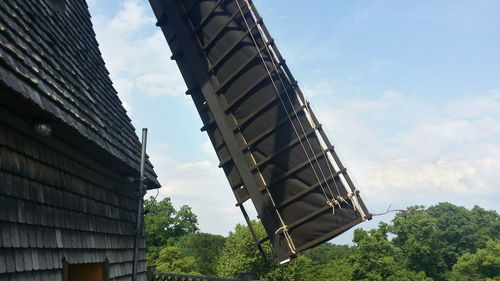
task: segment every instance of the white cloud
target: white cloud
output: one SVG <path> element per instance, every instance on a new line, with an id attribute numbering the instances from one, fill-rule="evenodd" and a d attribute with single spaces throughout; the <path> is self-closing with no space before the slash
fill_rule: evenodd
<path id="1" fill-rule="evenodd" d="M 218 159 L 210 139 L 206 138 L 208 139 L 201 145 L 201 148 L 204 154 L 211 159 L 212 159 L 215 161 Z"/>
<path id="2" fill-rule="evenodd" d="M 334 107 L 319 106 L 320 119 L 335 138 L 335 143 L 340 153 L 347 156 L 347 163 L 353 166 L 368 205 L 378 209 L 391 203 L 410 204 L 432 204 L 443 201 L 470 206 L 480 204 L 485 207 L 496 209 L 500 195 L 497 190 L 500 179 L 500 142 L 500 98 L 497 91 L 491 91 L 485 94 L 463 98 L 459 98 L 455 101 L 441 104 L 426 103 L 394 91 L 390 91 L 371 99 L 354 99 L 338 98 L 322 104 L 336 104 Z"/>
<path id="3" fill-rule="evenodd" d="M 211 155 L 207 155 L 207 159 L 192 162 L 188 162 L 168 157 L 169 151 L 176 148 L 163 144 L 152 144 L 149 154 L 152 162 L 155 166 L 155 170 L 163 187 L 159 191 L 159 198 L 170 197 L 173 199 L 173 203 L 178 207 L 184 204 L 191 206 L 194 212 L 198 217 L 199 224 L 201 231 L 225 235 L 238 223 L 242 223 L 243 219 L 238 208 L 235 207 L 235 200 L 222 170 L 218 168 L 217 162 Z M 203 143 L 201 149 L 208 150 L 206 143 Z M 155 196 L 157 191 L 150 191 L 149 195 Z"/>
<path id="4" fill-rule="evenodd" d="M 127 0 L 120 3 L 120 9 L 111 19 L 99 14 L 94 16 L 93 21 L 102 54 L 115 86 L 121 98 L 130 107 L 133 102 L 133 98 L 138 95 L 145 95 L 151 97 L 166 95 L 182 95 L 186 88 L 175 62 L 170 60 L 171 53 L 160 29 L 156 28 L 152 33 L 148 28 L 154 26 L 156 20 L 150 13 L 150 7 L 143 3 L 136 0 Z"/>
<path id="5" fill-rule="evenodd" d="M 488 95 L 482 96 L 463 98 L 451 103 L 449 109 L 449 114 L 456 116 L 467 118 L 471 118 L 478 117 L 482 116 L 486 114 L 500 114 L 500 91 L 491 90 L 493 91 L 489 91 Z"/>
<path id="6" fill-rule="evenodd" d="M 303 87 L 303 93 L 306 98 L 307 99 L 321 95 L 327 93 L 332 93 L 333 90 L 331 85 L 328 83 L 324 82 L 320 82 L 310 87 Z"/>

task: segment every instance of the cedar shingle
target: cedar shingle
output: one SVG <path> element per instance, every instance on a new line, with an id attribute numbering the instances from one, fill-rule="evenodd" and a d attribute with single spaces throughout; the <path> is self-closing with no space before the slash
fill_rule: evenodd
<path id="1" fill-rule="evenodd" d="M 26 221 L 25 216 L 25 206 L 23 201 L 19 201 L 17 205 L 17 216 L 18 222 L 23 223 Z"/>
<path id="2" fill-rule="evenodd" d="M 25 248 L 29 248 L 29 240 L 28 235 L 29 231 L 27 226 L 23 224 L 20 224 L 19 227 L 20 246 L 20 247 Z"/>
<path id="3" fill-rule="evenodd" d="M 14 0 L 10 0 L 0 7 L 0 19 L 6 30 L 2 42 L 10 42 L 9 46 L 5 43 L 0 50 L 5 67 L 16 76 L 0 74 L 0 78 L 11 88 L 45 109 L 92 141 L 137 170 L 140 151 L 140 146 L 130 121 L 117 96 L 97 46 L 86 6 L 80 1 L 72 1 L 64 14 L 53 14 L 48 7 L 36 0 L 29 5 L 18 5 Z M 148 178 L 156 182 L 151 166 L 148 162 Z M 28 87 L 33 89 L 27 91 Z"/>
<path id="4" fill-rule="evenodd" d="M 38 230 L 37 232 L 36 230 L 36 240 L 37 248 L 43 248 L 43 229 L 42 231 Z"/>
<path id="5" fill-rule="evenodd" d="M 32 260 L 33 270 L 39 270 L 40 268 L 39 258 L 38 253 L 38 249 L 31 249 L 31 256 Z"/>
<path id="6" fill-rule="evenodd" d="M 40 267 L 40 269 L 47 269 L 47 263 L 45 251 L 47 251 L 44 249 L 40 249 L 36 251 L 36 253 L 38 256 L 38 260 Z"/>
<path id="7" fill-rule="evenodd" d="M 61 248 L 63 247 L 61 230 L 59 229 L 55 229 L 55 233 L 56 241 L 57 248 Z"/>
<path id="8" fill-rule="evenodd" d="M 14 272 L 15 270 L 15 257 L 12 249 L 3 249 L 3 254 L 5 258 L 6 264 L 6 272 Z"/>
<path id="9" fill-rule="evenodd" d="M 12 278 L 12 280 L 21 281 L 26 281 L 27 279 L 27 277 L 25 273 L 16 273 L 15 275 L 17 276 L 14 278 Z"/>
<path id="10" fill-rule="evenodd" d="M 4 274 L 6 271 L 6 256 L 4 255 L 0 255 L 0 275 L 1 277 L 3 272 Z"/>
<path id="11" fill-rule="evenodd" d="M 27 230 L 28 233 L 29 245 L 30 248 L 35 248 L 37 245 L 37 235 L 36 231 Z"/>
<path id="12" fill-rule="evenodd" d="M 18 228 L 17 224 L 9 224 L 9 226 L 7 230 L 4 231 L 9 231 L 10 228 L 11 235 L 12 247 L 19 248 L 21 245 L 20 241 L 20 237 Z"/>
<path id="13" fill-rule="evenodd" d="M 14 254 L 16 267 L 16 271 L 19 272 L 23 271 L 25 270 L 24 261 L 24 257 L 21 249 L 14 249 Z"/>
<path id="14" fill-rule="evenodd" d="M 28 249 L 24 249 L 23 252 L 23 256 L 25 268 L 26 271 L 30 271 L 33 270 L 33 264 L 32 260 L 31 251 Z"/>
<path id="15" fill-rule="evenodd" d="M 3 223 L 2 225 L 2 229 L 1 233 L 2 243 L 3 247 L 12 247 L 12 244 L 11 233 L 7 228 L 8 223 Z"/>

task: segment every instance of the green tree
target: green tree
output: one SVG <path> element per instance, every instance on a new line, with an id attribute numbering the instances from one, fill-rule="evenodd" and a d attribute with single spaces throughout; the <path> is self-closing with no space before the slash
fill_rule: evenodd
<path id="1" fill-rule="evenodd" d="M 352 280 L 353 270 L 352 261 L 347 257 L 342 257 L 344 258 L 339 258 L 328 261 L 326 264 L 318 264 L 310 269 L 307 273 L 310 281 L 325 281 Z"/>
<path id="2" fill-rule="evenodd" d="M 361 229 L 356 229 L 353 240 L 356 244 L 354 253 L 350 256 L 349 260 L 352 265 L 352 271 L 351 280 L 381 280 L 396 281 L 433 280 L 421 272 L 417 273 L 406 268 L 405 265 L 406 261 L 405 256 L 402 251 L 387 239 L 387 224 L 381 223 L 378 229 L 371 230 L 367 232 Z"/>
<path id="3" fill-rule="evenodd" d="M 442 248 L 442 254 L 448 270 L 457 262 L 458 257 L 467 252 L 475 252 L 477 249 L 485 246 L 485 242 L 493 237 L 498 237 L 498 229 L 495 230 L 494 225 L 498 221 L 499 217 L 496 211 L 487 211 L 477 206 L 470 210 L 464 207 L 458 206 L 448 203 L 441 203 L 431 207 L 426 211 L 430 216 L 436 219 L 437 227 L 439 230 L 439 240 L 443 243 Z"/>
<path id="4" fill-rule="evenodd" d="M 193 233 L 181 237 L 176 244 L 181 250 L 183 256 L 189 256 L 195 258 L 197 263 L 197 271 L 204 275 L 212 276 L 215 275 L 215 263 L 223 248 L 225 239 L 223 236 L 206 233 Z"/>
<path id="5" fill-rule="evenodd" d="M 159 255 L 160 249 L 167 245 L 171 245 L 180 237 L 187 234 L 192 233 L 198 230 L 197 223 L 197 216 L 192 212 L 190 207 L 185 205 L 179 208 L 179 212 L 174 208 L 169 197 L 158 202 L 155 198 L 151 197 L 144 201 L 144 209 L 146 213 L 144 220 L 144 229 L 147 253 L 147 258 L 149 263 L 154 264 Z"/>
<path id="6" fill-rule="evenodd" d="M 269 269 L 269 271 L 261 276 L 260 277 L 261 280 L 272 281 L 313 281 L 312 277 L 315 277 L 315 272 L 311 272 L 311 269 L 314 268 L 313 263 L 310 259 L 304 256 L 298 256 L 297 258 L 283 265 L 272 265 Z"/>
<path id="7" fill-rule="evenodd" d="M 156 264 L 159 271 L 235 277 L 242 271 L 254 272 L 255 278 L 265 281 L 322 281 L 345 280 L 415 281 L 444 280 L 456 281 L 461 280 L 500 281 L 499 243 L 500 239 L 500 220 L 496 211 L 488 211 L 476 206 L 470 210 L 447 203 L 441 203 L 424 211 L 398 213 L 390 225 L 382 222 L 377 229 L 366 231 L 359 229 L 355 231 L 352 247 L 335 245 L 327 243 L 299 254 L 298 258 L 284 265 L 265 265 L 262 257 L 247 226 L 237 225 L 227 238 L 221 236 L 204 233 L 197 233 L 197 219 L 188 206 L 183 206 L 178 211 L 172 206 L 169 197 L 159 202 L 151 198 L 145 201 L 145 209 L 147 210 L 145 231 L 148 256 L 148 262 Z M 252 224 L 260 238 L 266 236 L 263 226 L 255 220 Z M 267 242 L 262 245 L 268 257 L 273 257 L 271 245 Z M 395 235 L 392 240 L 388 240 L 389 233 Z"/>
<path id="8" fill-rule="evenodd" d="M 345 245 L 337 245 L 329 243 L 324 243 L 314 248 L 304 251 L 302 255 L 310 259 L 313 262 L 304 268 L 303 272 L 305 280 L 312 281 L 351 280 L 352 271 L 352 267 L 351 263 L 348 259 L 353 252 L 352 247 Z"/>
<path id="9" fill-rule="evenodd" d="M 477 249 L 486 247 L 486 242 L 492 239 L 496 240 L 500 239 L 500 215 L 494 210 L 486 210 L 478 206 L 474 206 L 471 210 L 472 217 L 476 226 L 477 232 L 474 234 L 477 236 L 475 240 L 475 246 L 473 252 Z"/>
<path id="10" fill-rule="evenodd" d="M 273 281 L 312 281 L 306 277 L 313 263 L 309 258 L 302 256 L 283 265 L 266 265 L 264 260 L 256 246 L 248 226 L 238 224 L 235 228 L 234 232 L 231 232 L 225 241 L 224 247 L 216 265 L 216 272 L 218 276 L 229 277 L 237 277 L 239 272 L 245 271 L 254 273 L 254 277 L 260 280 Z M 252 226 L 260 237 L 264 237 L 265 231 L 261 223 L 253 221 Z M 263 246 L 265 252 L 268 257 L 273 257 L 271 246 L 269 243 L 264 243 Z"/>
<path id="11" fill-rule="evenodd" d="M 328 242 L 320 245 L 316 247 L 306 250 L 301 254 L 307 257 L 313 262 L 317 264 L 326 264 L 333 260 L 337 260 L 345 258 L 349 256 L 352 251 L 350 246 L 344 245 L 336 245 Z"/>
<path id="12" fill-rule="evenodd" d="M 175 216 L 175 220 L 173 226 L 174 237 L 180 237 L 187 234 L 194 233 L 199 230 L 197 217 L 192 211 L 191 207 L 186 205 L 182 205 L 177 212 Z"/>
<path id="13" fill-rule="evenodd" d="M 193 257 L 187 256 L 183 256 L 180 249 L 176 246 L 165 246 L 159 251 L 159 255 L 156 261 L 157 270 L 161 272 L 180 273 L 196 274 L 200 274 L 197 270 L 197 260 Z"/>
<path id="14" fill-rule="evenodd" d="M 258 276 L 262 276 L 270 270 L 265 266 L 265 262 L 255 244 L 248 226 L 238 224 L 225 240 L 224 246 L 221 254 L 217 260 L 216 265 L 216 272 L 218 276 L 227 277 L 237 277 L 239 273 L 244 271 L 248 272 L 252 272 Z M 263 227 L 260 223 L 253 221 L 252 224 L 256 232 L 259 237 L 265 237 L 266 233 Z M 271 246 L 266 243 L 263 244 L 265 252 L 269 256 L 271 256 Z"/>
<path id="15" fill-rule="evenodd" d="M 405 254 L 408 262 L 408 268 L 416 272 L 424 271 L 427 276 L 431 277 L 435 280 L 445 280 L 445 275 L 447 268 L 443 258 L 445 245 L 442 239 L 443 235 L 438 227 L 438 220 L 423 210 L 418 212 L 399 212 L 393 220 L 392 232 L 397 235 L 393 240 L 395 246 L 399 247 Z M 418 205 L 411 208 L 418 208 Z"/>
<path id="16" fill-rule="evenodd" d="M 486 242 L 486 247 L 482 249 L 479 249 L 475 254 L 467 253 L 461 256 L 453 267 L 450 280 L 453 281 L 496 281 L 500 280 L 500 240 L 491 241 Z"/>

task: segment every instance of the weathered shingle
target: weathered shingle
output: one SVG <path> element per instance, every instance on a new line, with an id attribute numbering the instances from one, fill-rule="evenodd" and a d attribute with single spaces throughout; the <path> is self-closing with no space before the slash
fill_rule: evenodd
<path id="1" fill-rule="evenodd" d="M 0 255 L 0 272 L 6 272 L 6 256 L 4 255 Z M 1 277 L 1 273 L 0 275 Z"/>
<path id="2" fill-rule="evenodd" d="M 65 146 L 54 139 L 51 146 L 36 142 L 34 138 L 20 137 L 28 132 L 0 122 L 0 131 L 4 132 L 8 137 L 0 139 L 0 181 L 5 184 L 0 191 L 0 245 L 3 257 L 0 261 L 0 274 L 7 273 L 13 280 L 45 278 L 46 271 L 55 272 L 62 270 L 64 260 L 75 263 L 91 263 L 108 261 L 113 268 L 116 278 L 130 275 L 135 216 L 134 190 L 114 187 L 123 184 L 123 178 L 113 176 L 113 172 L 109 168 L 101 167 L 99 173 L 87 167 L 98 163 L 84 163 L 84 152 L 73 151 L 74 154 L 65 154 L 54 148 L 56 144 L 60 150 Z M 139 255 L 141 262 L 140 271 L 144 269 L 144 252 Z M 144 240 L 141 240 L 141 249 L 144 249 Z M 35 150 L 26 147 L 40 147 Z M 33 155 L 38 150 L 38 158 Z M 3 113 L 0 105 L 0 115 Z"/>
<path id="3" fill-rule="evenodd" d="M 137 171 L 140 152 L 140 145 L 132 125 L 113 86 L 98 47 L 87 6 L 84 0 L 67 1 L 64 11 L 55 11 L 46 1 L 30 0 L 19 1 L 13 0 L 4 0 L 0 8 L 0 83 L 6 86 L 65 124 L 71 127 L 95 144 Z M 151 182 L 158 184 L 150 163 L 148 163 L 147 174 Z"/>
<path id="4" fill-rule="evenodd" d="M 129 119 L 116 94 L 98 49 L 86 4 L 84 0 L 66 1 L 67 9 L 55 12 L 46 0 L 5 0 L 0 7 L 0 87 L 6 99 L 0 99 L 0 211 L 0 280 L 60 280 L 64 263 L 95 263 L 108 262 L 113 273 L 111 280 L 130 280 L 137 198 L 134 188 L 123 188 L 128 185 L 124 175 L 132 169 L 137 171 L 140 146 Z M 76 138 L 93 143 L 82 148 L 73 142 L 75 134 L 69 140 L 62 134 L 54 134 L 49 138 L 43 138 L 33 133 L 32 124 L 22 107 L 30 108 L 30 112 L 43 112 L 65 128 L 73 128 L 77 133 Z M 139 257 L 139 280 L 144 280 L 145 261 L 143 240 L 141 240 L 141 251 Z M 150 164 L 147 171 L 150 182 L 157 182 Z M 95 157 L 99 147 L 105 150 L 103 158 Z M 8 101 L 14 101 L 19 107 L 13 106 Z"/>

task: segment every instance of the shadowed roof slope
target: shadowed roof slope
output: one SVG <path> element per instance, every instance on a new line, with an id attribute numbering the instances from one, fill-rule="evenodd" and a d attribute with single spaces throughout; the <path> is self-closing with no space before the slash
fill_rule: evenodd
<path id="1" fill-rule="evenodd" d="M 2 0 L 0 6 L 0 84 L 32 103 L 51 117 L 62 122 L 94 144 L 136 171 L 139 170 L 140 144 L 130 120 L 113 86 L 98 47 L 86 2 L 82 0 L 61 1 L 53 0 Z M 147 168 L 147 177 L 155 188 L 160 186 L 149 162 Z"/>

